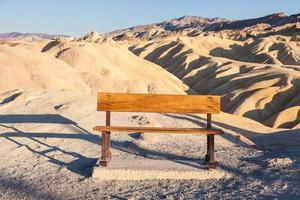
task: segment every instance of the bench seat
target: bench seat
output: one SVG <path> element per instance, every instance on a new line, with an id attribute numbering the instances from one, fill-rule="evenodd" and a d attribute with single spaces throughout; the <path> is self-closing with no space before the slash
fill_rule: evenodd
<path id="1" fill-rule="evenodd" d="M 140 132 L 145 133 L 143 132 L 156 133 L 164 133 L 191 134 L 214 134 L 214 135 L 218 134 L 222 134 L 224 132 L 220 129 L 216 129 L 210 128 L 211 129 L 205 128 L 175 128 L 155 127 L 134 127 L 116 126 L 97 126 L 92 129 L 95 131 L 100 131 L 98 132 L 107 131 L 127 132 Z"/>

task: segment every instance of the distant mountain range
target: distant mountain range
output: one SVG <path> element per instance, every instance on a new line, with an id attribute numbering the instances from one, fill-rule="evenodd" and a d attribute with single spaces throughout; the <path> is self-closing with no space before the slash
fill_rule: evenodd
<path id="1" fill-rule="evenodd" d="M 235 29 L 239 29 L 248 27 L 253 26 L 257 24 L 267 24 L 273 26 L 280 26 L 284 25 L 288 23 L 295 23 L 299 21 L 300 21 L 300 13 L 298 14 L 287 16 L 283 13 L 276 13 L 262 17 L 250 19 L 241 20 L 227 21 L 226 21 L 215 23 L 210 24 L 210 25 L 205 27 L 203 31 L 218 31 L 226 29 L 231 29 L 229 30 Z"/>
<path id="2" fill-rule="evenodd" d="M 262 17 L 249 19 L 239 20 L 231 20 L 223 18 L 207 18 L 196 16 L 187 16 L 158 23 L 150 24 L 148 25 L 136 26 L 120 30 L 117 30 L 109 33 L 106 35 L 112 37 L 116 40 L 122 40 L 132 38 L 144 38 L 144 39 L 156 37 L 160 37 L 167 36 L 174 33 L 189 30 L 190 32 L 194 31 L 209 32 L 216 32 L 224 30 L 236 30 L 263 24 L 267 28 L 278 27 L 289 23 L 293 23 L 300 22 L 300 13 L 298 14 L 288 16 L 283 13 L 275 13 Z"/>
<path id="3" fill-rule="evenodd" d="M 29 40 L 34 41 L 44 39 L 52 39 L 56 37 L 69 37 L 71 36 L 63 35 L 58 35 L 42 33 L 28 33 L 14 32 L 11 32 L 7 33 L 0 33 L 0 39 L 13 40 L 20 39 L 25 40 Z"/>
<path id="4" fill-rule="evenodd" d="M 175 33 L 185 32 L 189 35 L 193 36 L 204 32 L 219 32 L 224 30 L 228 31 L 229 30 L 249 29 L 258 30 L 251 27 L 255 26 L 259 26 L 259 29 L 271 29 L 275 27 L 282 26 L 286 24 L 300 22 L 300 13 L 288 16 L 283 13 L 275 13 L 262 17 L 249 19 L 239 20 L 231 20 L 224 18 L 214 17 L 216 18 L 208 18 L 196 16 L 185 16 L 178 18 L 157 23 L 146 25 L 134 26 L 129 28 L 113 31 L 104 35 L 107 37 L 112 38 L 115 40 L 146 39 L 150 39 L 158 37 L 164 37 L 169 36 Z M 14 39 L 32 40 L 32 41 L 44 39 L 52 39 L 55 37 L 64 37 L 70 38 L 70 36 L 64 35 L 56 35 L 41 33 L 29 33 L 11 32 L 9 33 L 4 33 L 0 34 L 0 39 L 8 39 L 16 40 Z"/>

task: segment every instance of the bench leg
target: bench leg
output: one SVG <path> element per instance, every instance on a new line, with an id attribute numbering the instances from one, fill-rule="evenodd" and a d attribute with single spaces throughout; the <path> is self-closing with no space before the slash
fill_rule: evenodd
<path id="1" fill-rule="evenodd" d="M 102 132 L 102 136 L 101 153 L 101 157 L 100 164 L 101 166 L 105 166 L 105 168 L 108 164 L 111 158 L 110 145 L 110 132 L 108 131 L 104 131 Z"/>
<path id="2" fill-rule="evenodd" d="M 215 169 L 216 167 L 216 165 L 214 153 L 214 136 L 213 134 L 209 134 L 207 138 L 207 149 L 206 162 L 208 162 L 208 165 L 209 169 Z"/>
<path id="3" fill-rule="evenodd" d="M 207 135 L 207 154 L 205 156 L 205 161 L 208 162 L 209 160 L 209 135 Z"/>

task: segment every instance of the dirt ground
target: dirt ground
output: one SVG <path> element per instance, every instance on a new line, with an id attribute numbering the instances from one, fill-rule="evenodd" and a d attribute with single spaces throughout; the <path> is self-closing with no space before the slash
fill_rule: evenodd
<path id="1" fill-rule="evenodd" d="M 27 106 L 17 101 L 12 105 L 7 105 L 0 107 L 1 112 L 0 119 L 0 199 L 147 199 L 290 199 L 300 199 L 300 151 L 298 130 L 281 130 L 276 133 L 262 135 L 256 134 L 260 126 L 247 127 L 247 123 L 236 126 L 239 122 L 232 120 L 231 126 L 225 121 L 230 119 L 224 115 L 222 124 L 219 119 L 214 122 L 213 126 L 221 128 L 225 131 L 224 135 L 216 137 L 216 158 L 218 162 L 218 167 L 233 174 L 233 177 L 227 179 L 197 180 L 106 181 L 101 181 L 90 178 L 92 168 L 100 153 L 100 135 L 91 131 L 92 127 L 104 123 L 104 113 L 95 112 L 94 102 L 85 100 L 86 107 L 79 101 L 69 101 L 49 110 L 47 104 L 49 100 L 54 105 L 52 97 L 33 99 Z M 142 159 L 146 158 L 161 159 L 195 159 L 202 163 L 206 149 L 206 136 L 158 134 L 154 137 L 140 139 L 138 134 L 112 133 L 112 150 L 113 158 L 125 158 Z M 152 123 L 158 126 L 194 127 L 205 126 L 205 120 L 201 117 L 184 115 L 162 114 L 112 113 L 113 124 L 124 125 L 142 125 Z M 294 143 L 284 138 L 292 138 L 294 136 Z M 292 137 L 280 137 L 286 135 Z"/>

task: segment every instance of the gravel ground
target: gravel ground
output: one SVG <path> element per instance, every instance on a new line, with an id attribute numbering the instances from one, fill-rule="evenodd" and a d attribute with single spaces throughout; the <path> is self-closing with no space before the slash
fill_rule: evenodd
<path id="1" fill-rule="evenodd" d="M 95 180 L 89 177 L 91 170 L 100 151 L 99 144 L 101 138 L 97 135 L 86 130 L 78 125 L 42 125 L 6 124 L 1 124 L 0 140 L 1 144 L 0 150 L 0 199 L 131 199 L 290 199 L 300 199 L 300 148 L 274 149 L 259 149 L 246 144 L 225 130 L 225 135 L 216 137 L 216 157 L 218 161 L 219 167 L 233 174 L 233 178 L 225 179 L 196 181 L 190 180 L 177 181 L 173 180 L 141 181 L 103 181 Z M 123 158 L 135 158 L 140 159 L 144 158 L 175 159 L 198 159 L 204 157 L 206 148 L 206 136 L 178 135 L 159 135 L 153 138 L 141 140 L 138 134 L 117 134 L 112 135 L 112 152 L 114 157 Z M 171 125 L 180 126 L 196 126 L 192 120 L 184 119 L 177 115 L 175 116 L 154 114 L 139 116 L 120 115 L 115 119 L 125 123 L 143 125 L 156 119 L 154 123 L 165 126 Z M 199 124 L 203 125 L 204 121 L 199 120 Z M 85 121 L 91 121 L 87 115 Z"/>

